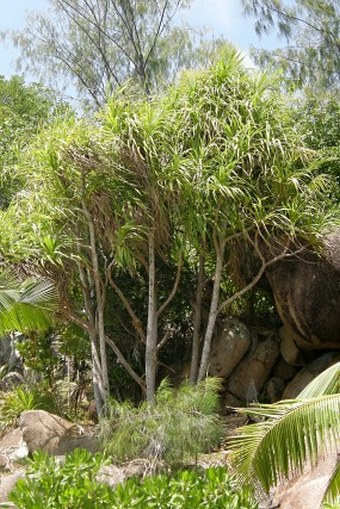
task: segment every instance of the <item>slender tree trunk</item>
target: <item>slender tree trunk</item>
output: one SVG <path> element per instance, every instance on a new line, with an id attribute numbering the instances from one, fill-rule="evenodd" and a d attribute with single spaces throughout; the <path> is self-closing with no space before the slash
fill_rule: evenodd
<path id="1" fill-rule="evenodd" d="M 83 172 L 82 181 L 82 197 L 81 201 L 84 214 L 86 219 L 89 236 L 92 268 L 93 272 L 92 276 L 93 278 L 96 301 L 96 318 L 94 324 L 94 328 L 99 341 L 99 350 L 101 379 L 101 395 L 105 405 L 109 397 L 109 384 L 107 360 L 106 347 L 106 339 L 104 319 L 105 299 L 105 290 L 104 285 L 101 279 L 96 241 L 96 236 L 94 224 L 90 213 L 87 207 L 85 195 L 85 175 Z"/>
<path id="2" fill-rule="evenodd" d="M 106 401 L 105 398 L 105 394 L 102 377 L 102 372 L 97 349 L 97 342 L 96 337 L 94 332 L 89 334 L 90 338 L 91 349 L 92 365 L 92 377 L 94 396 L 95 401 L 96 405 L 97 415 L 99 416 L 101 415 Z"/>
<path id="3" fill-rule="evenodd" d="M 87 317 L 88 325 L 89 323 L 88 333 L 91 347 L 92 369 L 92 375 L 94 395 L 96 406 L 97 414 L 100 415 L 102 411 L 105 401 L 105 393 L 100 359 L 98 354 L 97 343 L 97 338 L 95 330 L 95 317 L 94 308 L 91 299 L 91 295 L 90 284 L 85 269 L 79 264 L 79 272 L 82 288 L 84 302 L 84 306 Z"/>
<path id="4" fill-rule="evenodd" d="M 105 290 L 100 277 L 98 256 L 97 252 L 94 226 L 91 218 L 89 222 L 89 227 L 91 251 L 91 255 L 94 275 L 93 274 L 96 297 L 96 312 L 97 318 L 96 322 L 98 333 L 100 358 L 103 386 L 103 393 L 105 404 L 108 400 L 109 396 L 109 384 L 108 371 L 106 347 L 106 339 L 104 319 L 105 299 Z"/>
<path id="5" fill-rule="evenodd" d="M 216 320 L 219 310 L 219 304 L 220 288 L 222 276 L 225 246 L 226 242 L 225 241 L 218 245 L 216 240 L 216 265 L 215 270 L 213 290 L 208 322 L 205 334 L 200 366 L 198 376 L 198 381 L 201 381 L 206 375 L 208 365 L 211 346 Z"/>
<path id="6" fill-rule="evenodd" d="M 199 259 L 196 293 L 194 307 L 193 335 L 192 350 L 190 372 L 190 383 L 195 384 L 197 380 L 198 370 L 199 364 L 200 342 L 201 329 L 202 315 L 202 302 L 204 283 L 204 270 L 205 256 L 202 254 L 200 254 Z"/>
<path id="7" fill-rule="evenodd" d="M 149 281 L 148 300 L 148 309 L 147 328 L 146 343 L 145 362 L 146 384 L 146 389 L 147 401 L 154 401 L 156 381 L 157 361 L 157 335 L 158 329 L 157 306 L 156 283 L 156 271 L 155 248 L 155 231 L 152 230 L 149 237 L 149 264 L 148 277 Z"/>

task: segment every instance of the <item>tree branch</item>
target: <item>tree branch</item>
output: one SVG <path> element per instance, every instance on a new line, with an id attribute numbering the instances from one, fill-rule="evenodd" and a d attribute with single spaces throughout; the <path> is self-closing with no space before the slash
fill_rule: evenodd
<path id="1" fill-rule="evenodd" d="M 146 342 L 146 338 L 144 330 L 141 322 L 133 310 L 128 300 L 123 293 L 116 283 L 112 279 L 111 267 L 111 263 L 107 270 L 107 274 L 108 280 L 111 286 L 115 291 L 132 319 L 133 325 L 143 344 L 147 343 Z"/>
<path id="2" fill-rule="evenodd" d="M 108 344 L 115 354 L 118 360 L 129 374 L 141 388 L 144 394 L 146 392 L 146 388 L 144 383 L 142 379 L 135 371 L 126 359 L 118 347 L 112 339 L 106 335 L 105 339 L 107 344 Z"/>
<path id="3" fill-rule="evenodd" d="M 260 280 L 264 274 L 267 268 L 278 261 L 283 259 L 289 256 L 295 256 L 300 253 L 306 249 L 305 245 L 294 251 L 288 251 L 288 245 L 284 247 L 284 251 L 270 259 L 269 261 L 266 261 L 258 245 L 258 234 L 256 234 L 256 238 L 255 243 L 248 235 L 248 240 L 250 241 L 254 248 L 262 263 L 260 269 L 256 275 L 250 283 L 221 303 L 218 309 L 219 314 L 223 309 L 231 304 L 246 293 L 256 285 Z"/>
<path id="4" fill-rule="evenodd" d="M 162 304 L 157 312 L 157 319 L 160 316 L 172 301 L 176 294 L 179 285 L 181 272 L 183 265 L 183 257 L 181 252 L 179 258 L 179 259 L 177 267 L 177 271 L 176 276 L 173 287 L 168 297 L 164 303 Z"/>
<path id="5" fill-rule="evenodd" d="M 158 343 L 157 347 L 157 351 L 160 351 L 166 343 L 170 337 L 171 331 L 172 333 L 172 329 L 169 325 L 163 337 L 159 343 Z"/>

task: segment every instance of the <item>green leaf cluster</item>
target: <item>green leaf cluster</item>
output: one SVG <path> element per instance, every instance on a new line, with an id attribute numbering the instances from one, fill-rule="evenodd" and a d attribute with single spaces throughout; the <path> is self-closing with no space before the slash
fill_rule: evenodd
<path id="1" fill-rule="evenodd" d="M 56 282 L 62 301 L 62 312 L 87 327 L 83 290 L 82 273 L 88 276 L 88 291 L 91 296 L 94 272 L 100 279 L 105 295 L 105 318 L 111 315 L 117 292 L 108 280 L 108 267 L 112 275 L 128 273 L 135 278 L 136 294 L 148 285 L 149 239 L 155 238 L 156 269 L 159 304 L 166 302 L 161 281 L 162 265 L 186 267 L 195 272 L 200 254 L 205 255 L 208 276 L 215 277 L 218 254 L 221 274 L 235 241 L 268 258 L 302 241 L 309 245 L 322 240 L 323 233 L 339 220 L 339 208 L 332 193 L 334 182 L 331 176 L 320 174 L 318 154 L 306 146 L 291 110 L 279 92 L 279 82 L 265 75 L 251 74 L 244 69 L 238 51 L 229 47 L 224 49 L 215 64 L 207 71 L 186 73 L 179 82 L 164 94 L 149 100 L 131 100 L 121 91 L 93 121 L 71 117 L 57 121 L 39 134 L 17 165 L 17 175 L 25 181 L 25 189 L 13 200 L 8 210 L 0 216 L 2 236 L 0 248 L 5 259 L 20 262 L 26 260 Z M 146 319 L 134 313 L 134 321 L 145 335 Z M 98 255 L 98 268 L 93 267 L 91 235 Z M 165 312 L 159 324 L 159 330 L 169 316 Z M 87 299 L 94 312 L 97 303 Z M 123 352 L 134 350 L 123 343 Z M 188 321 L 193 317 L 189 309 Z"/>
<path id="2" fill-rule="evenodd" d="M 64 463 L 41 453 L 35 453 L 30 463 L 26 478 L 18 481 L 14 490 L 10 496 L 11 501 L 15 503 L 18 509 L 26 509 L 30 507 L 41 509 L 48 507 L 52 509 L 80 508 L 85 509 L 142 509 L 146 508 L 153 509 L 162 507 L 172 509 L 191 509 L 195 506 L 199 509 L 208 508 L 255 509 L 257 506 L 247 489 L 239 490 L 236 482 L 227 472 L 224 467 L 210 468 L 205 471 L 179 471 L 172 477 L 161 475 L 142 479 L 132 478 L 113 489 L 104 484 L 100 484 L 96 479 L 99 468 L 108 461 L 100 454 L 94 456 L 84 450 L 76 450 L 72 453 L 67 454 Z"/>
<path id="3" fill-rule="evenodd" d="M 0 209 L 7 208 L 11 198 L 20 188 L 20 179 L 13 177 L 13 166 L 40 129 L 59 113 L 66 110 L 66 106 L 58 102 L 54 94 L 50 91 L 37 84 L 26 85 L 22 76 L 14 76 L 7 80 L 0 76 L 0 186 L 1 193 L 0 200 Z"/>
<path id="4" fill-rule="evenodd" d="M 288 78 L 288 83 L 295 88 L 306 85 L 315 90 L 316 86 L 320 89 L 331 88 L 339 90 L 340 64 L 340 8 L 338 0 L 242 0 L 245 13 L 255 17 L 255 29 L 259 35 L 267 34 L 274 30 L 282 36 L 287 42 L 286 47 L 270 50 L 256 50 L 255 55 L 258 61 L 263 65 L 271 64 L 274 68 L 281 68 L 284 76 Z"/>
<path id="5" fill-rule="evenodd" d="M 111 507 L 112 494 L 108 486 L 95 482 L 95 477 L 100 467 L 107 462 L 100 454 L 92 455 L 85 450 L 77 450 L 67 455 L 64 462 L 40 452 L 35 452 L 29 463 L 28 474 L 26 478 L 19 481 L 10 496 L 11 501 L 15 503 L 18 508 L 34 507 L 40 509 L 48 507 L 52 509 L 80 508 L 89 509 Z"/>
<path id="6" fill-rule="evenodd" d="M 43 382 L 39 384 L 27 384 L 14 387 L 10 392 L 2 393 L 0 400 L 0 426 L 5 427 L 12 426 L 16 424 L 22 412 L 30 410 L 44 410 L 53 413 L 59 414 L 60 412 L 58 406 L 56 395 L 52 389 L 45 383 Z"/>
<path id="7" fill-rule="evenodd" d="M 30 189 L 20 196 L 0 222 L 3 226 L 3 250 L 10 256 L 28 256 L 42 263 L 73 267 L 80 259 L 79 245 L 86 245 L 86 222 L 81 210 L 81 180 L 86 177 L 85 198 L 104 250 L 114 256 L 117 264 L 134 269 L 145 260 L 146 243 L 150 230 L 157 229 L 158 252 L 166 258 L 180 247 L 190 253 L 204 244 L 204 240 L 222 232 L 224 239 L 234 235 L 244 236 L 258 228 L 266 238 L 285 236 L 312 239 L 331 224 L 334 217 L 330 200 L 325 200 L 330 179 L 316 173 L 312 163 L 317 155 L 306 148 L 294 125 L 294 118 L 278 92 L 278 84 L 265 76 L 251 76 L 243 69 L 238 53 L 229 47 L 209 71 L 186 75 L 179 84 L 163 97 L 149 101 L 129 102 L 124 96 L 114 99 L 104 112 L 99 125 L 73 119 L 57 123 L 41 135 L 18 167 L 18 174 L 27 179 Z"/>

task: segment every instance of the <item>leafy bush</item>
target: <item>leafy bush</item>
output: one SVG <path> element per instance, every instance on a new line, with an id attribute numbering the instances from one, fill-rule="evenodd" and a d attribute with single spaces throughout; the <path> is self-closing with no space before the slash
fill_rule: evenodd
<path id="1" fill-rule="evenodd" d="M 114 491 L 106 485 L 98 483 L 95 478 L 100 467 L 106 463 L 104 456 L 100 454 L 92 455 L 86 451 L 77 450 L 66 456 L 64 463 L 60 463 L 56 458 L 36 452 L 28 470 L 29 476 L 24 479 L 18 481 L 14 490 L 10 496 L 10 500 L 15 503 L 18 509 L 47 509 L 131 509 L 161 508 L 176 509 L 208 508 L 221 509 L 255 509 L 257 506 L 247 490 L 239 491 L 236 482 L 222 467 L 209 469 L 205 471 L 180 471 L 173 477 L 161 475 L 144 479 L 132 478 L 123 484 L 119 485 Z"/>
<path id="2" fill-rule="evenodd" d="M 102 421 L 100 437 L 105 449 L 117 461 L 125 461 L 140 457 L 152 459 L 155 467 L 159 467 L 164 460 L 168 464 L 177 464 L 195 457 L 199 452 L 206 452 L 219 445 L 223 432 L 223 426 L 220 418 L 217 414 L 218 402 L 218 391 L 220 387 L 220 383 L 217 379 L 209 378 L 193 387 L 187 383 L 177 390 L 170 387 L 168 381 L 163 381 L 157 393 L 155 403 L 144 402 L 137 408 L 130 403 L 120 403 L 113 400 L 109 406 L 109 417 Z"/>
<path id="3" fill-rule="evenodd" d="M 133 507 L 140 509 L 148 508 L 187 509 L 195 508 L 200 509 L 255 509 L 257 505 L 248 490 L 239 491 L 236 482 L 222 466 L 217 468 L 210 468 L 204 471 L 190 471 L 186 470 L 177 472 L 173 478 L 163 475 L 147 478 L 143 481 L 136 479 L 131 479 L 122 485 L 118 486 L 115 491 L 114 508 L 127 509 Z"/>
<path id="4" fill-rule="evenodd" d="M 64 464 L 54 457 L 41 452 L 35 452 L 27 470 L 27 477 L 18 481 L 15 488 L 10 496 L 10 500 L 15 503 L 18 509 L 32 508 L 37 509 L 72 509 L 90 509 L 112 507 L 108 505 L 113 495 L 106 485 L 95 482 L 95 477 L 100 467 L 106 462 L 101 454 L 92 455 L 86 450 L 76 450 L 66 456 Z"/>

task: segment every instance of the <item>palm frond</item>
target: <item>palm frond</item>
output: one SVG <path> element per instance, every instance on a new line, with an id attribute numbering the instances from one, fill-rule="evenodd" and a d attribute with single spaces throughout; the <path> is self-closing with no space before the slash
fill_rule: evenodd
<path id="1" fill-rule="evenodd" d="M 19 281 L 12 273 L 9 272 L 0 274 L 0 335 L 12 331 L 45 330 L 51 326 L 52 315 L 55 307 L 56 293 L 53 284 L 49 281 L 30 278 L 23 282 Z"/>
<path id="2" fill-rule="evenodd" d="M 298 399 L 306 399 L 328 394 L 333 394 L 340 393 L 340 361 L 331 366 L 314 379 L 311 383 L 309 383 L 305 389 L 298 395 Z"/>
<path id="3" fill-rule="evenodd" d="M 231 458 L 238 476 L 246 483 L 255 478 L 259 480 L 263 488 L 267 491 L 281 479 L 286 478 L 293 473 L 302 471 L 307 462 L 316 463 L 319 456 L 326 450 L 336 450 L 340 429 L 340 394 L 332 394 L 301 401 L 287 401 L 276 404 L 259 406 L 251 409 L 252 414 L 265 417 L 264 421 L 239 428 L 234 436 L 229 439 L 229 445 L 232 451 Z"/>

